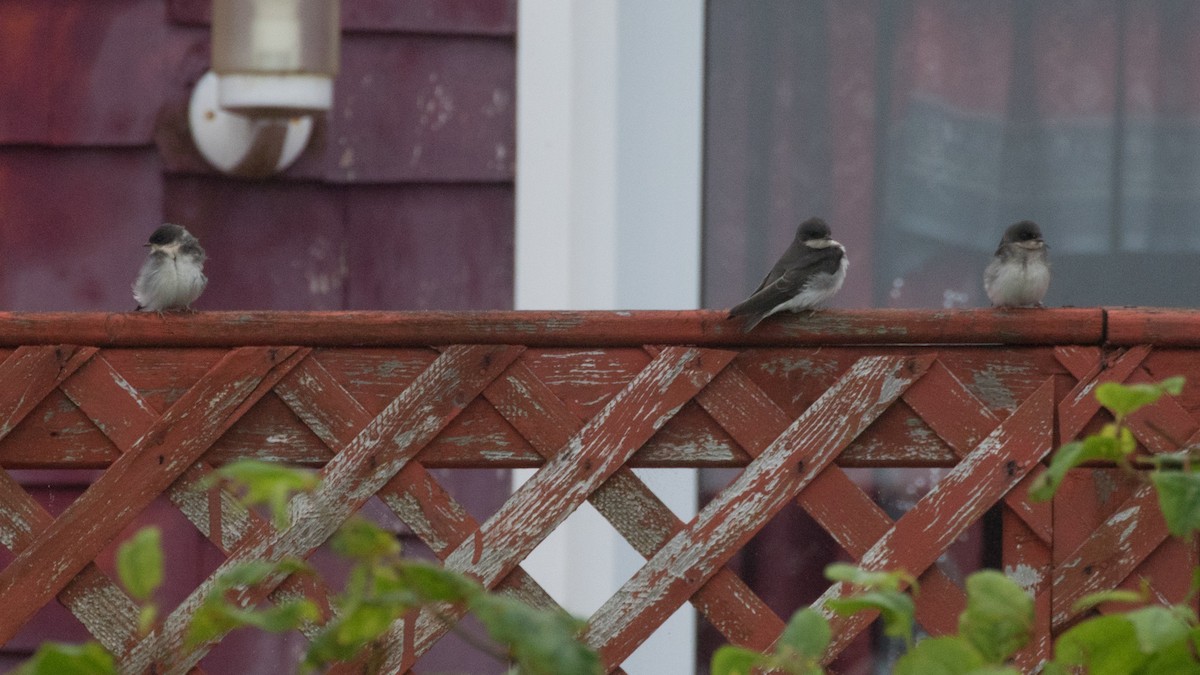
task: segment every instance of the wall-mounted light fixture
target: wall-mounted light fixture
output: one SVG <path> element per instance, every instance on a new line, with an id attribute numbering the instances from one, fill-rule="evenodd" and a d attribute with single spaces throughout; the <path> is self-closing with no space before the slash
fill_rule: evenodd
<path id="1" fill-rule="evenodd" d="M 340 25 L 340 0 L 214 0 L 212 27 L 212 70 L 203 76 L 192 93 L 188 119 L 197 147 L 209 163 L 226 173 L 248 177 L 262 177 L 290 166 L 306 145 L 313 126 L 312 115 L 331 109 L 333 97 L 333 79 L 339 67 Z"/>

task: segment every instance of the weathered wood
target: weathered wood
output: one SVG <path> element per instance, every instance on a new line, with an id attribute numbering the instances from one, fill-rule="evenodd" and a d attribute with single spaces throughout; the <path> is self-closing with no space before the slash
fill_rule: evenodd
<path id="1" fill-rule="evenodd" d="M 765 450 L 730 486 L 704 508 L 685 530 L 676 535 L 591 617 L 583 638 L 600 652 L 605 664 L 620 663 L 688 597 L 758 531 L 776 512 L 826 467 L 836 454 L 900 396 L 906 387 L 922 375 L 933 359 L 863 358 Z"/>
<path id="2" fill-rule="evenodd" d="M 446 558 L 445 567 L 472 576 L 488 587 L 493 585 L 526 556 L 659 428 L 733 359 L 735 353 L 672 347 L 663 350 L 640 374 L 536 473 L 477 531 L 471 542 L 465 542 Z M 444 623 L 423 614 L 417 625 L 413 645 L 418 654 L 447 629 Z M 405 670 L 413 665 L 407 660 L 398 666 Z"/>
<path id="3" fill-rule="evenodd" d="M 532 371 L 518 364 L 484 392 L 510 423 L 520 430 L 547 459 L 567 444 L 583 425 Z M 627 466 L 619 469 L 588 497 L 589 501 L 639 553 L 648 559 L 661 548 L 670 537 L 683 529 L 684 524 Z M 723 567 L 693 595 L 692 601 L 704 617 L 732 643 L 756 649 L 766 649 L 776 640 L 785 625 L 736 575 Z M 696 399 L 702 398 L 713 387 L 710 383 Z"/>
<path id="4" fill-rule="evenodd" d="M 93 561 L 149 500 L 162 493 L 229 559 L 216 572 L 242 561 L 309 555 L 348 517 L 376 496 L 449 568 L 471 573 L 493 589 L 542 608 L 558 606 L 519 564 L 583 500 L 592 503 L 648 562 L 589 621 L 587 635 L 612 671 L 679 606 L 690 601 L 728 641 L 762 650 L 777 640 L 785 620 L 770 609 L 778 599 L 728 563 L 784 505 L 795 500 L 843 551 L 869 567 L 904 567 L 921 579 L 917 621 L 934 636 L 953 631 L 965 594 L 938 557 L 991 506 L 1002 505 L 1003 570 L 1034 595 L 1038 619 L 1034 642 L 1016 657 L 1022 670 L 1034 669 L 1049 653 L 1052 637 L 1074 620 L 1069 604 L 1089 590 L 1132 584 L 1147 574 L 1162 601 L 1183 600 L 1188 579 L 1174 573 L 1200 556 L 1167 536 L 1150 492 L 1108 468 L 1075 470 L 1051 507 L 1029 503 L 1026 492 L 1049 448 L 1095 430 L 1107 419 L 1093 395 L 1100 382 L 1146 382 L 1195 369 L 1190 348 L 1142 344 L 1116 349 L 1104 345 L 1103 310 L 831 312 L 782 317 L 745 336 L 719 312 L 205 313 L 194 315 L 0 315 L 0 467 L 106 468 L 94 487 L 56 519 L 5 473 L 0 473 L 0 543 L 16 557 L 0 573 L 0 631 L 13 631 L 54 595 L 131 671 L 186 672 L 209 651 L 180 649 L 186 623 L 216 578 L 206 579 L 150 636 L 136 637 L 136 605 Z M 285 460 L 321 468 L 323 491 L 293 500 L 293 524 L 282 532 L 220 490 L 198 491 L 194 487 L 214 466 L 245 456 Z M 677 518 L 631 470 L 636 467 L 747 467 L 688 524 Z M 895 522 L 842 468 L 849 467 L 950 467 L 931 492 Z M 1163 453 L 1200 440 L 1200 393 L 1189 390 L 1132 416 L 1129 423 L 1142 450 Z M 469 495 L 456 500 L 430 469 L 540 468 L 532 481 L 483 523 L 472 514 Z M 447 630 L 424 613 L 398 620 L 383 639 L 388 670 L 410 669 Z M 279 577 L 238 597 L 245 604 L 303 595 L 330 612 L 330 591 L 321 581 Z M 873 620 L 870 614 L 836 621 L 835 653 Z M 333 673 L 355 672 L 358 662 L 336 666 Z"/>
<path id="5" fill-rule="evenodd" d="M 1116 308 L 1106 309 L 1108 343 L 1117 346 L 1129 346 L 1151 344 L 1161 347 L 1195 347 L 1200 345 L 1200 311 L 1183 309 Z"/>
<path id="6" fill-rule="evenodd" d="M 838 467 L 830 465 L 813 479 L 797 498 L 797 503 L 824 528 L 845 551 L 857 559 L 893 526 L 891 518 Z M 706 410 L 737 438 L 752 456 L 757 457 L 788 427 L 790 420 L 777 405 L 739 369 L 732 368 L 696 398 Z M 936 635 L 953 631 L 956 624 L 954 618 L 965 604 L 965 594 L 936 566 L 932 566 L 921 578 L 921 585 L 928 590 L 917 599 L 917 619 L 925 629 Z"/>
<path id="7" fill-rule="evenodd" d="M 322 544 L 348 518 L 392 478 L 427 443 L 521 352 L 520 347 L 452 347 L 434 362 L 324 467 L 320 487 L 314 493 L 301 493 L 292 500 L 289 524 L 283 531 L 244 543 L 168 617 L 163 628 L 141 641 L 134 651 L 169 651 L 168 672 L 186 672 L 204 652 L 200 649 L 183 650 L 182 639 L 191 616 L 213 588 L 213 580 L 222 572 L 245 561 L 261 559 L 277 561 L 289 556 L 303 557 Z M 258 603 L 283 580 L 277 579 L 236 596 L 238 601 L 248 605 Z"/>
<path id="8" fill-rule="evenodd" d="M 959 310 L 931 311 L 905 310 L 831 311 L 774 317 L 749 334 L 742 334 L 739 321 L 726 319 L 724 311 L 530 312 L 204 312 L 188 315 L 64 313 L 29 314 L 0 312 L 0 346 L 47 344 L 86 344 L 106 347 L 288 345 L 339 347 L 374 346 L 400 347 L 466 343 L 519 344 L 530 346 L 585 347 L 640 346 L 644 344 L 692 344 L 708 346 L 892 345 L 961 344 L 1016 345 L 1101 344 L 1103 336 L 1100 309 L 1051 309 L 1035 311 Z"/>
<path id="9" fill-rule="evenodd" d="M 874 570 L 902 569 L 916 575 L 928 568 L 965 528 L 980 518 L 990 507 L 1023 479 L 1052 449 L 1053 420 L 1052 407 L 1054 387 L 1050 379 L 1012 415 L 981 443 L 910 510 L 860 559 L 860 566 Z M 874 618 L 874 613 L 866 612 L 849 617 L 837 616 L 824 607 L 824 601 L 851 593 L 847 584 L 839 583 L 831 587 L 813 607 L 825 613 L 834 629 L 835 637 L 826 654 L 828 658 L 834 655 Z"/>
<path id="10" fill-rule="evenodd" d="M 0 642 L 6 642 L 33 613 L 61 590 L 121 529 L 197 459 L 199 455 L 294 363 L 295 348 L 252 348 L 233 350 L 203 379 L 170 409 L 80 497 L 0 573 L 0 604 L 7 609 L 0 617 Z"/>

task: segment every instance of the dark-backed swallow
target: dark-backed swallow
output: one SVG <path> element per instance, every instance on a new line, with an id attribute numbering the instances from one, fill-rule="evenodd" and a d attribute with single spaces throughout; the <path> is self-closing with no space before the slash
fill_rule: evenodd
<path id="1" fill-rule="evenodd" d="M 811 309 L 832 297 L 841 287 L 845 279 L 848 263 L 844 247 L 832 238 L 829 226 L 821 218 L 811 218 L 800 225 L 794 240 L 757 289 L 750 297 L 730 310 L 729 317 L 746 316 L 742 331 L 749 332 L 766 317 L 785 310 L 796 312 Z"/>

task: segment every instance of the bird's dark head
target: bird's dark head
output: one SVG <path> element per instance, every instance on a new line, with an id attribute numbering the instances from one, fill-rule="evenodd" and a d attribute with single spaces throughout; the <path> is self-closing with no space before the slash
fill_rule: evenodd
<path id="1" fill-rule="evenodd" d="M 803 222 L 798 229 L 796 238 L 800 241 L 806 242 L 814 240 L 827 240 L 831 238 L 831 232 L 829 226 L 823 219 L 814 217 Z"/>
<path id="2" fill-rule="evenodd" d="M 1038 248 L 1044 246 L 1044 242 L 1041 231 L 1038 225 L 1032 221 L 1024 220 L 1011 225 L 1005 232 L 1002 242 L 1002 244 L 1016 244 L 1026 248 Z"/>
<path id="3" fill-rule="evenodd" d="M 155 230 L 150 237 L 147 246 L 158 247 L 162 247 L 181 242 L 188 234 L 184 227 L 174 224 L 164 224 Z"/>

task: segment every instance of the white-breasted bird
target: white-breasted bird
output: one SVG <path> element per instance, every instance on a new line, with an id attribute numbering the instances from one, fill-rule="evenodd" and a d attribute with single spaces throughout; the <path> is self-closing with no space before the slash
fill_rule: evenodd
<path id="1" fill-rule="evenodd" d="M 1048 248 L 1036 223 L 1026 220 L 1007 227 L 996 253 L 984 272 L 984 285 L 986 293 L 993 306 L 1004 307 L 1040 306 L 1050 284 L 1050 267 L 1048 257 Z"/>
<path id="2" fill-rule="evenodd" d="M 747 316 L 742 330 L 747 333 L 768 316 L 786 310 L 797 312 L 813 308 L 832 297 L 841 287 L 845 279 L 848 263 L 843 245 L 832 239 L 829 225 L 821 218 L 810 218 L 801 224 L 793 241 L 750 298 L 730 309 L 728 317 Z"/>
<path id="3" fill-rule="evenodd" d="M 198 240 L 183 227 L 175 224 L 164 224 L 153 232 L 146 245 L 150 250 L 133 285 L 133 295 L 138 305 L 136 310 L 161 312 L 173 310 L 191 310 L 190 305 L 201 295 L 207 283 L 207 279 L 203 272 L 205 253 Z"/>

